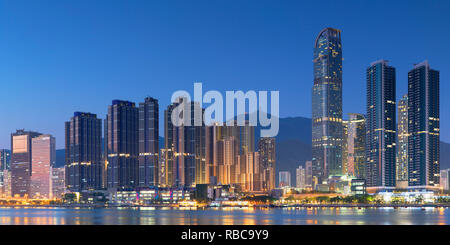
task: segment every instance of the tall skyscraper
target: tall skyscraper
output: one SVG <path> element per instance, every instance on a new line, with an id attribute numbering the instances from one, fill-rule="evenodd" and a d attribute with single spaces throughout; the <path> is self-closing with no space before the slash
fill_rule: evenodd
<path id="1" fill-rule="evenodd" d="M 32 139 L 42 134 L 35 132 L 21 130 L 17 130 L 15 133 L 11 134 L 11 147 L 12 151 L 11 160 L 11 194 L 14 198 L 15 195 L 22 197 L 26 196 L 30 197 L 30 191 L 32 168 Z"/>
<path id="2" fill-rule="evenodd" d="M 248 120 L 246 120 L 244 126 L 234 126 L 235 129 L 238 130 L 237 136 L 239 143 L 238 150 L 239 154 L 237 162 L 236 172 L 238 172 L 238 184 L 244 192 L 245 191 L 251 192 L 256 190 L 253 190 L 247 188 L 252 185 L 248 184 L 254 181 L 249 176 L 255 176 L 259 174 L 260 168 L 251 167 L 260 164 L 259 159 L 259 153 L 257 159 L 253 153 L 255 152 L 255 126 L 251 126 Z M 256 159 L 258 161 L 253 161 Z"/>
<path id="3" fill-rule="evenodd" d="M 365 140 L 366 134 L 365 119 L 364 115 L 355 113 L 349 113 L 349 119 L 343 121 L 344 133 L 344 141 L 343 145 L 345 146 L 343 150 L 343 174 L 360 178 L 364 178 L 365 174 L 365 165 L 366 159 L 365 154 Z"/>
<path id="4" fill-rule="evenodd" d="M 380 60 L 372 63 L 367 70 L 367 108 L 366 127 L 367 131 L 366 140 L 366 155 L 367 159 L 366 178 L 367 186 L 372 187 L 395 187 L 396 171 L 396 112 L 396 81 L 395 68 L 388 65 L 387 60 Z"/>
<path id="5" fill-rule="evenodd" d="M 217 182 L 216 179 L 217 173 L 214 166 L 214 144 L 215 146 L 214 137 L 214 126 L 208 125 L 209 126 L 205 126 L 205 162 L 206 166 L 205 175 L 205 183 L 208 184 L 214 184 Z"/>
<path id="6" fill-rule="evenodd" d="M 194 126 L 194 148 L 195 160 L 194 183 L 191 183 L 191 186 L 198 184 L 205 184 L 209 183 L 209 167 L 206 161 L 206 127 L 203 121 L 204 109 L 199 107 L 200 106 L 196 103 L 191 104 L 191 108 L 197 107 L 201 112 L 202 126 Z M 228 149 L 233 149 L 233 144 L 227 145 Z M 231 159 L 235 156 L 231 156 L 230 159 Z M 233 153 L 230 152 L 229 155 Z M 234 176 L 231 177 L 234 178 Z"/>
<path id="7" fill-rule="evenodd" d="M 279 185 L 278 185 L 280 188 L 285 187 L 290 187 L 291 185 L 291 173 L 288 171 L 280 171 L 279 174 Z"/>
<path id="8" fill-rule="evenodd" d="M 107 117 L 105 123 L 105 131 L 107 132 L 105 136 L 106 146 L 105 153 L 107 157 L 107 188 L 124 189 L 135 188 L 138 184 L 138 158 L 139 152 L 138 143 L 139 125 L 138 121 L 139 117 L 138 109 L 133 102 L 117 100 L 113 100 L 111 107 L 109 105 Z"/>
<path id="9" fill-rule="evenodd" d="M 302 167 L 304 166 L 299 166 L 296 170 L 296 187 L 298 188 L 302 188 L 302 189 L 306 187 L 306 173 L 305 168 Z"/>
<path id="10" fill-rule="evenodd" d="M 175 127 L 172 122 L 172 113 L 178 104 L 175 103 L 168 106 L 164 113 L 164 148 L 162 152 L 165 155 L 161 155 L 166 163 L 161 164 L 164 179 L 160 180 L 161 184 L 169 187 L 175 185 L 175 177 L 174 177 L 177 172 L 177 170 L 174 164 L 174 145 L 175 141 L 174 134 L 174 129 Z"/>
<path id="11" fill-rule="evenodd" d="M 11 179 L 11 171 L 7 170 L 4 170 L 3 173 L 3 185 L 1 188 L 2 193 L 2 197 L 6 197 L 7 198 L 12 196 L 11 191 L 12 180 Z"/>
<path id="12" fill-rule="evenodd" d="M 406 187 L 408 184 L 408 135 L 409 137 L 408 130 L 408 96 L 404 95 L 398 102 L 398 108 L 397 145 L 396 171 L 397 175 L 396 179 L 398 187 Z"/>
<path id="13" fill-rule="evenodd" d="M 103 168 L 101 147 L 102 131 L 102 120 L 98 118 L 96 114 L 81 112 L 75 112 L 73 117 L 69 121 L 65 122 L 65 172 L 66 176 L 65 179 L 67 188 L 71 191 L 79 192 L 85 190 L 100 189 L 103 185 Z"/>
<path id="14" fill-rule="evenodd" d="M 179 187 L 190 186 L 195 186 L 195 135 L 194 118 L 191 116 L 190 127 L 182 122 L 182 126 L 175 126 L 173 130 L 174 134 L 174 155 L 175 175 L 174 173 L 175 181 L 175 186 Z M 188 101 L 183 100 L 179 106 L 184 106 L 184 114 L 193 114 L 193 105 L 195 104 Z M 185 119 L 183 114 L 183 120 Z"/>
<path id="15" fill-rule="evenodd" d="M 440 170 L 440 188 L 446 191 L 450 189 L 450 169 L 446 169 L 444 170 Z"/>
<path id="16" fill-rule="evenodd" d="M 61 167 L 57 168 L 58 167 L 53 167 L 52 170 L 52 197 L 57 199 L 62 198 L 62 195 L 66 192 L 65 175 L 65 167 Z"/>
<path id="17" fill-rule="evenodd" d="M 312 161 L 306 161 L 305 164 L 305 186 L 308 187 L 313 187 L 313 176 L 312 165 Z"/>
<path id="18" fill-rule="evenodd" d="M 216 154 L 219 165 L 219 170 L 218 179 L 219 183 L 227 185 L 236 183 L 236 154 L 237 156 L 236 145 L 237 143 L 234 137 L 230 136 L 226 136 L 226 137 L 216 143 L 216 149 L 219 154 Z"/>
<path id="19" fill-rule="evenodd" d="M 425 61 L 416 65 L 408 74 L 408 117 L 409 121 L 408 130 L 409 135 L 408 140 L 408 185 L 416 187 L 439 187 L 440 159 L 440 123 L 439 100 L 439 71 L 431 69 L 428 62 Z"/>
<path id="20" fill-rule="evenodd" d="M 242 189 L 243 191 L 248 192 L 257 192 L 262 191 L 262 178 L 261 165 L 260 156 L 258 152 L 249 152 L 246 154 L 246 158 L 245 162 L 246 162 L 245 184 Z"/>
<path id="21" fill-rule="evenodd" d="M 7 170 L 11 169 L 10 168 L 11 152 L 11 151 L 7 149 L 0 149 L 0 171 Z"/>
<path id="22" fill-rule="evenodd" d="M 260 158 L 261 163 L 262 181 L 262 187 L 265 192 L 269 191 L 275 188 L 275 179 L 276 157 L 276 151 L 275 138 L 264 137 L 259 139 L 258 147 Z"/>
<path id="23" fill-rule="evenodd" d="M 333 28 L 325 28 L 320 32 L 315 41 L 314 48 L 314 84 L 312 92 L 312 151 L 313 173 L 320 183 L 325 180 L 331 175 L 342 175 L 342 140 L 343 136 L 342 121 L 342 58 L 341 31 Z"/>
<path id="24" fill-rule="evenodd" d="M 217 138 L 222 126 L 216 125 L 205 126 L 205 140 L 206 148 L 205 152 L 206 154 L 205 159 L 206 157 L 206 163 L 208 167 L 208 178 L 207 183 L 212 184 L 216 184 L 218 180 L 218 173 L 219 169 L 217 165 L 217 150 L 214 148 L 218 146 L 218 142 Z"/>
<path id="25" fill-rule="evenodd" d="M 52 197 L 52 172 L 51 170 L 56 161 L 55 138 L 50 135 L 40 135 L 40 136 L 32 138 L 32 169 L 30 191 L 30 197 L 37 198 L 48 199 Z"/>
<path id="26" fill-rule="evenodd" d="M 159 154 L 158 174 L 158 185 L 162 187 L 167 187 L 166 176 L 166 150 L 164 147 L 160 149 Z"/>
<path id="27" fill-rule="evenodd" d="M 395 68 L 388 65 L 387 60 L 380 60 L 372 63 L 367 70 L 367 111 L 366 126 L 367 130 L 366 141 L 366 155 L 367 159 L 366 178 L 367 186 L 376 186 L 395 187 L 395 169 L 396 163 L 395 159 L 396 151 L 396 117 L 395 113 L 396 105 L 395 91 L 396 87 Z"/>
<path id="28" fill-rule="evenodd" d="M 153 186 L 157 186 L 159 182 L 158 180 L 159 146 L 159 107 L 158 100 L 151 97 L 147 97 L 144 102 L 139 104 L 139 186 L 144 187 Z"/>
<path id="29" fill-rule="evenodd" d="M 234 126 L 239 128 L 240 130 L 240 152 L 241 154 L 245 154 L 251 152 L 255 152 L 255 126 L 250 125 L 249 121 L 247 119 L 244 126 Z"/>
<path id="30" fill-rule="evenodd" d="M 0 149 L 0 188 L 3 189 L 4 189 L 5 183 L 5 173 L 7 173 L 8 172 L 10 168 L 10 164 L 11 154 L 10 150 L 4 149 Z"/>
<path id="31" fill-rule="evenodd" d="M 207 174 L 206 153 L 206 144 L 205 137 L 206 131 L 203 121 L 201 126 L 195 126 L 195 108 L 201 111 L 202 115 L 204 110 L 200 108 L 198 103 L 189 101 L 182 97 L 179 102 L 169 105 L 165 113 L 165 156 L 166 162 L 165 166 L 166 172 L 166 182 L 168 186 L 189 187 L 193 187 L 197 184 L 206 183 L 208 180 Z M 184 122 L 189 117 L 179 119 L 175 118 L 174 120 L 184 120 L 179 124 L 182 126 L 175 126 L 172 121 L 172 113 L 178 106 L 182 106 L 183 116 L 190 114 L 190 125 Z"/>

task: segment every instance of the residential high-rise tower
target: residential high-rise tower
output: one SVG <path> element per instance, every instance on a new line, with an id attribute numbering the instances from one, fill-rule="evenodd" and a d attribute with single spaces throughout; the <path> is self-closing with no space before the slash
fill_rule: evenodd
<path id="1" fill-rule="evenodd" d="M 158 100 L 151 97 L 147 97 L 144 102 L 139 104 L 139 186 L 144 187 L 153 186 L 157 186 L 159 182 L 158 178 L 159 174 L 158 172 L 159 154 L 159 107 Z"/>
<path id="2" fill-rule="evenodd" d="M 366 155 L 367 159 L 366 176 L 366 182 L 368 187 L 395 187 L 396 183 L 396 103 L 396 83 L 395 68 L 388 65 L 388 61 L 384 60 L 373 62 L 367 70 L 367 104 L 366 127 L 367 134 L 366 137 Z"/>
<path id="3" fill-rule="evenodd" d="M 349 113 L 349 120 L 344 120 L 343 124 L 344 128 L 344 135 L 343 164 L 343 174 L 360 178 L 365 178 L 365 164 L 366 166 L 365 147 L 366 142 L 365 140 L 366 134 L 365 119 L 364 115 L 355 113 Z"/>
<path id="4" fill-rule="evenodd" d="M 55 138 L 50 135 L 40 135 L 40 136 L 32 138 L 32 170 L 30 188 L 30 197 L 37 198 L 48 199 L 52 197 L 52 168 L 56 161 Z"/>
<path id="5" fill-rule="evenodd" d="M 408 114 L 408 96 L 404 95 L 398 102 L 398 115 L 397 138 L 397 147 L 396 172 L 397 174 L 396 179 L 398 187 L 407 187 L 408 177 L 408 127 L 409 123 Z"/>
<path id="6" fill-rule="evenodd" d="M 408 185 L 416 187 L 439 187 L 440 161 L 440 122 L 439 99 L 439 71 L 432 69 L 427 61 L 416 65 L 408 74 L 408 117 L 409 121 L 408 130 L 409 135 L 408 140 Z"/>
<path id="7" fill-rule="evenodd" d="M 31 178 L 32 170 L 32 138 L 42 135 L 40 133 L 22 130 L 17 130 L 15 133 L 11 134 L 11 147 L 12 151 L 11 156 L 11 194 L 13 197 L 17 195 L 21 197 L 27 196 L 30 197 Z"/>
<path id="8" fill-rule="evenodd" d="M 267 192 L 275 188 L 275 179 L 276 157 L 276 153 L 275 138 L 270 137 L 264 137 L 259 139 L 258 147 L 259 155 L 261 163 L 262 183 L 262 189 Z"/>
<path id="9" fill-rule="evenodd" d="M 102 165 L 102 154 L 101 149 L 102 141 L 102 120 L 98 118 L 96 114 L 81 112 L 75 112 L 73 117 L 69 121 L 65 122 L 65 175 L 66 187 L 71 191 L 81 192 L 79 191 L 98 189 L 102 188 L 102 180 L 103 176 Z"/>
<path id="10" fill-rule="evenodd" d="M 105 129 L 106 133 L 105 137 L 106 145 L 105 153 L 107 157 L 107 187 L 117 189 L 128 189 L 138 187 L 138 157 L 139 153 L 138 142 L 139 125 L 138 120 L 138 109 L 133 102 L 117 100 L 113 100 L 111 107 L 109 105 L 107 117 L 105 121 Z"/>

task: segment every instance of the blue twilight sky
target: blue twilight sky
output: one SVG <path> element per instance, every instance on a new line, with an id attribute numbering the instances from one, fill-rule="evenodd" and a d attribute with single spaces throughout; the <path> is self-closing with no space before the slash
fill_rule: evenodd
<path id="1" fill-rule="evenodd" d="M 193 91 L 193 82 L 200 81 L 204 83 L 204 90 L 280 90 L 280 115 L 284 116 L 311 116 L 312 59 L 314 39 L 321 29 L 331 26 L 342 30 L 343 56 L 344 112 L 365 113 L 365 69 L 371 62 L 382 58 L 389 60 L 397 69 L 397 98 L 407 92 L 407 72 L 416 63 L 428 59 L 432 67 L 441 71 L 441 140 L 450 141 L 450 99 L 445 95 L 450 88 L 450 48 L 450 1 L 378 1 L 314 1 L 216 0 L 179 0 L 143 1 L 95 0 L 0 0 L 0 103 L 2 112 L 0 118 L 0 148 L 10 148 L 10 133 L 20 128 L 56 135 L 58 149 L 64 146 L 64 122 L 72 116 L 74 111 L 96 112 L 102 119 L 106 116 L 107 107 L 113 99 L 124 99 L 139 102 L 149 95 L 159 99 L 161 112 L 169 103 L 172 92 L 179 89 Z"/>

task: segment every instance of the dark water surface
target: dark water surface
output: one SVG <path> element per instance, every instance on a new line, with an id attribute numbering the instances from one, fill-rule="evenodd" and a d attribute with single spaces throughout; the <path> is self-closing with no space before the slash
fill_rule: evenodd
<path id="1" fill-rule="evenodd" d="M 13 208 L 0 208 L 0 225 L 58 225 L 62 224 L 79 225 L 254 225 L 316 225 L 439 225 L 450 225 L 450 208 L 396 208 L 304 208 L 264 209 L 242 208 L 194 209 L 160 208 L 54 208 Z"/>

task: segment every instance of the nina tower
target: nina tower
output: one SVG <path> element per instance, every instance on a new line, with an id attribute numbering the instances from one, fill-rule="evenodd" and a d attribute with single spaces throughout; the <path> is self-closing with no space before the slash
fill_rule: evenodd
<path id="1" fill-rule="evenodd" d="M 342 140 L 343 136 L 342 115 L 342 56 L 341 31 L 333 28 L 325 28 L 320 32 L 315 41 L 314 48 L 314 83 L 312 91 L 312 157 L 313 175 L 319 183 L 325 180 L 331 175 L 340 175 L 342 172 Z"/>

